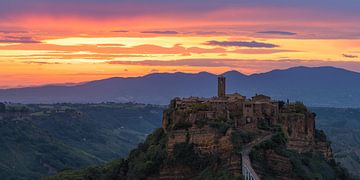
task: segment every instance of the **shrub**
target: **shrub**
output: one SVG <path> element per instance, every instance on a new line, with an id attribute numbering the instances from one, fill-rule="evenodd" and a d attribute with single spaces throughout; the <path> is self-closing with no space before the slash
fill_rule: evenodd
<path id="1" fill-rule="evenodd" d="M 304 113 L 308 112 L 307 107 L 301 102 L 297 101 L 296 103 L 295 101 L 295 112 L 297 113 L 299 113 L 306 114 Z"/>
<path id="2" fill-rule="evenodd" d="M 182 122 L 179 122 L 174 125 L 174 129 L 176 130 L 181 129 L 187 129 L 191 127 L 192 127 L 192 123 L 190 122 L 180 121 Z"/>
<path id="3" fill-rule="evenodd" d="M 227 131 L 230 127 L 230 125 L 224 122 L 211 122 L 209 123 L 210 127 L 217 129 L 219 133 L 224 134 L 226 134 Z"/>
<path id="4" fill-rule="evenodd" d="M 272 141 L 278 145 L 285 145 L 287 141 L 287 140 L 284 133 L 282 132 L 277 132 L 276 134 L 272 136 L 271 141 Z"/>
<path id="5" fill-rule="evenodd" d="M 197 120 L 196 119 L 195 124 L 198 128 L 202 128 L 206 125 L 207 121 L 208 120 Z"/>
<path id="6" fill-rule="evenodd" d="M 2 113 L 6 111 L 6 105 L 4 103 L 0 103 L 0 113 Z"/>
<path id="7" fill-rule="evenodd" d="M 270 130 L 270 126 L 268 122 L 264 121 L 262 121 L 258 123 L 258 128 L 264 130 Z"/>
<path id="8" fill-rule="evenodd" d="M 325 132 L 322 130 L 320 130 L 316 129 L 315 132 L 315 139 L 322 142 L 326 142 L 327 140 L 327 138 Z"/>
<path id="9" fill-rule="evenodd" d="M 207 111 L 209 108 L 209 106 L 205 104 L 193 104 L 192 106 L 191 104 L 190 110 L 191 108 L 192 112 L 205 111 Z"/>
<path id="10" fill-rule="evenodd" d="M 205 167 L 207 167 L 210 161 L 210 158 L 206 157 L 202 157 L 195 151 L 194 146 L 193 144 L 185 143 L 177 143 L 179 144 L 175 144 L 173 154 L 173 162 L 177 164 L 181 164 L 189 166 L 199 171 L 200 170 L 205 169 Z"/>
<path id="11" fill-rule="evenodd" d="M 128 160 L 129 164 L 128 163 L 129 169 L 127 174 L 130 179 L 135 177 L 142 179 L 147 177 L 151 175 L 159 173 L 160 167 L 164 162 L 167 156 L 166 151 L 165 145 L 166 141 L 166 136 L 163 130 L 161 128 L 156 130 L 153 134 L 149 135 L 145 142 L 139 145 L 137 149 L 132 151 L 129 156 Z"/>

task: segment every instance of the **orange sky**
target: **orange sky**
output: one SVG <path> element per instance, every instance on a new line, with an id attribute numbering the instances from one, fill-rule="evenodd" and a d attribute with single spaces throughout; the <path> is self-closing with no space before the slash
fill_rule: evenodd
<path id="1" fill-rule="evenodd" d="M 182 3 L 171 3 L 157 0 L 152 3 L 141 1 L 134 3 L 129 1 L 119 2 L 111 0 L 102 1 L 92 0 L 87 3 L 83 0 L 75 0 L 77 6 L 57 0 L 44 0 L 27 2 L 4 0 L 0 5 L 0 88 L 87 81 L 117 76 L 138 76 L 155 72 L 174 72 L 179 71 L 195 73 L 201 71 L 220 73 L 230 70 L 237 70 L 247 74 L 297 66 L 336 66 L 360 72 L 360 30 L 358 6 L 337 4 L 324 6 L 320 3 L 310 4 L 309 0 L 298 4 L 285 4 L 281 7 L 272 3 L 264 4 L 239 1 L 226 1 L 222 4 L 211 0 L 207 5 L 185 1 Z"/>

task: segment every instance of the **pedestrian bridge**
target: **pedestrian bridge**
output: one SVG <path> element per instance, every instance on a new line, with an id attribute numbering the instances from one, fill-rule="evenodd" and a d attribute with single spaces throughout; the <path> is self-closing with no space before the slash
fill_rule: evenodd
<path id="1" fill-rule="evenodd" d="M 260 180 L 260 179 L 252 167 L 251 164 L 249 157 L 250 156 L 244 155 L 242 157 L 242 173 L 244 177 L 245 180 Z"/>
<path id="2" fill-rule="evenodd" d="M 242 159 L 242 173 L 245 179 L 246 180 L 260 180 L 260 178 L 252 167 L 249 155 L 252 148 L 260 143 L 270 139 L 272 136 L 272 134 L 267 132 L 266 131 L 265 136 L 258 138 L 250 143 L 244 147 L 241 153 Z"/>

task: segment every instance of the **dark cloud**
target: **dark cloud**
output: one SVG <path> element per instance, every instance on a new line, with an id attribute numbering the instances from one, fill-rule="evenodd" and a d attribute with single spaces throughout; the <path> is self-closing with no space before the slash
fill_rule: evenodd
<path id="1" fill-rule="evenodd" d="M 115 30 L 110 32 L 121 33 L 126 33 L 130 31 L 127 30 Z"/>
<path id="2" fill-rule="evenodd" d="M 291 36 L 292 35 L 296 35 L 297 33 L 285 31 L 260 31 L 256 33 L 261 34 L 265 34 L 280 35 L 287 35 Z"/>
<path id="3" fill-rule="evenodd" d="M 0 30 L 0 33 L 7 34 L 20 34 L 29 33 L 27 31 L 15 30 Z"/>
<path id="4" fill-rule="evenodd" d="M 198 31 L 194 33 L 197 35 L 224 35 L 229 34 L 225 32 L 215 31 Z"/>
<path id="5" fill-rule="evenodd" d="M 31 64 L 46 65 L 55 65 L 60 64 L 62 63 L 56 62 L 51 62 L 37 61 L 26 61 L 23 63 L 27 64 Z"/>
<path id="6" fill-rule="evenodd" d="M 171 34 L 169 35 L 174 34 L 180 34 L 176 31 L 143 31 L 140 33 L 149 34 Z"/>
<path id="7" fill-rule="evenodd" d="M 343 54 L 342 53 L 343 57 L 348 58 L 358 58 L 358 56 L 349 54 Z"/>
<path id="8" fill-rule="evenodd" d="M 206 43 L 205 44 L 214 46 L 231 47 L 242 47 L 259 48 L 272 48 L 279 47 L 278 45 L 267 43 L 265 43 L 253 41 L 247 42 L 249 41 L 221 41 L 211 40 L 213 41 L 209 41 Z"/>
<path id="9" fill-rule="evenodd" d="M 239 49 L 232 51 L 228 51 L 232 53 L 251 54 L 271 54 L 285 52 L 300 52 L 302 51 L 295 50 L 279 49 L 270 49 L 253 48 L 249 49 Z"/>
<path id="10" fill-rule="evenodd" d="M 122 47 L 126 45 L 122 44 L 96 44 L 96 46 L 101 47 Z"/>
<path id="11" fill-rule="evenodd" d="M 40 43 L 40 41 L 37 41 L 32 38 L 33 37 L 23 36 L 2 36 L 4 37 L 0 37 L 0 43 Z"/>

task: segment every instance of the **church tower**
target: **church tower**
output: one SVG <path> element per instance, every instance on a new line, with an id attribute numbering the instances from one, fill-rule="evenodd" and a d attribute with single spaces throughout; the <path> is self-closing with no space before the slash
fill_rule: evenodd
<path id="1" fill-rule="evenodd" d="M 226 78 L 223 76 L 219 76 L 218 79 L 218 97 L 221 98 L 225 98 L 226 96 L 225 88 L 226 84 Z"/>

